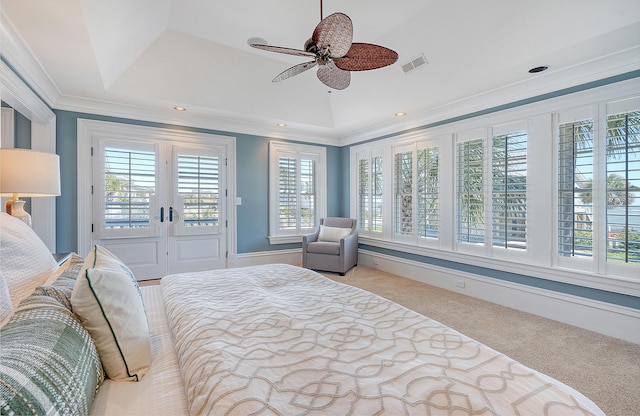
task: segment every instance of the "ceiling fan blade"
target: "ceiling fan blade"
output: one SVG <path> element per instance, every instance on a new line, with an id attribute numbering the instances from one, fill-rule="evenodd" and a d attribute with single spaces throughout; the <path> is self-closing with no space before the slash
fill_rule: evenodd
<path id="1" fill-rule="evenodd" d="M 309 62 L 298 64 L 284 71 L 275 77 L 271 82 L 279 82 L 291 77 L 299 74 L 303 72 L 316 66 L 316 60 Z"/>
<path id="2" fill-rule="evenodd" d="M 349 50 L 351 46 L 353 37 L 353 27 L 351 19 L 346 15 L 342 13 L 334 13 L 323 19 L 316 27 L 312 36 L 312 41 L 321 52 L 328 48 L 330 58 L 335 58 L 344 56 Z"/>
<path id="3" fill-rule="evenodd" d="M 335 65 L 342 70 L 351 71 L 359 71 L 375 69 L 390 65 L 396 62 L 398 58 L 398 54 L 393 50 L 377 45 L 365 43 L 353 43 L 346 55 L 340 58 L 336 58 Z"/>
<path id="4" fill-rule="evenodd" d="M 250 46 L 255 48 L 264 50 L 272 52 L 276 52 L 290 55 L 311 57 L 315 57 L 314 53 L 296 49 L 277 46 L 258 44 L 250 44 Z"/>
<path id="5" fill-rule="evenodd" d="M 338 90 L 342 90 L 348 87 L 350 83 L 351 77 L 350 72 L 342 70 L 336 67 L 333 62 L 329 62 L 328 64 L 322 65 L 318 68 L 317 75 L 318 79 L 326 85 L 331 88 Z"/>

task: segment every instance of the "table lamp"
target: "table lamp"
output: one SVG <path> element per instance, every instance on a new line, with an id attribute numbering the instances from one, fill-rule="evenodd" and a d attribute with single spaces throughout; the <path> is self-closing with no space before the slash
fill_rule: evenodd
<path id="1" fill-rule="evenodd" d="M 31 216 L 24 209 L 25 200 L 20 200 L 19 197 L 47 197 L 60 195 L 60 166 L 58 154 L 40 152 L 26 149 L 0 148 L 0 196 L 12 196 L 12 200 L 7 201 L 6 208 L 7 213 L 20 219 L 31 226 Z"/>

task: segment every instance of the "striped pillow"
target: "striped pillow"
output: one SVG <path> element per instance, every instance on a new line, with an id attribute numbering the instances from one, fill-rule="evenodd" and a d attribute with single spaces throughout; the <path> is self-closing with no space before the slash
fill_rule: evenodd
<path id="1" fill-rule="evenodd" d="M 31 295 L 22 301 L 7 324 L 0 329 L 0 398 L 0 413 L 10 415 L 52 414 L 81 415 L 88 414 L 97 388 L 102 382 L 104 374 L 95 346 L 89 334 L 68 308 L 67 289 L 54 286 L 37 287 Z"/>

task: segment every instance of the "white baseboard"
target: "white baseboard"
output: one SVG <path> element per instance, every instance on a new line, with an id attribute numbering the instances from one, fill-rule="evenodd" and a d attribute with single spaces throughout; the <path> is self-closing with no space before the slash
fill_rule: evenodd
<path id="1" fill-rule="evenodd" d="M 258 265 L 279 263 L 295 265 L 302 265 L 302 256 L 301 249 L 291 249 L 287 250 L 278 250 L 231 255 L 228 260 L 228 267 L 241 267 Z"/>
<path id="2" fill-rule="evenodd" d="M 565 323 L 638 344 L 640 344 L 640 311 L 635 309 L 594 300 L 492 278 L 386 255 L 371 251 L 360 249 L 358 264 L 408 278 L 462 294 Z"/>
<path id="3" fill-rule="evenodd" d="M 404 277 L 448 290 L 547 318 L 638 344 L 640 344 L 640 311 L 635 309 L 567 294 L 459 271 L 360 249 L 358 264 Z M 296 265 L 301 265 L 301 249 L 293 249 L 241 254 L 229 257 L 229 267 L 240 267 L 264 264 L 281 263 Z"/>

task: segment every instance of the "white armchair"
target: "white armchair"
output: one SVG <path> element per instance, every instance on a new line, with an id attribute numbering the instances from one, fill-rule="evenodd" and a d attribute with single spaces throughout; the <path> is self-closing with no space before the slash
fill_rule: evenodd
<path id="1" fill-rule="evenodd" d="M 318 270 L 337 272 L 342 276 L 350 269 L 357 265 L 358 257 L 358 241 L 357 220 L 350 218 L 328 217 L 320 219 L 320 225 L 316 231 L 312 234 L 303 236 L 302 247 L 303 267 L 311 269 Z"/>

